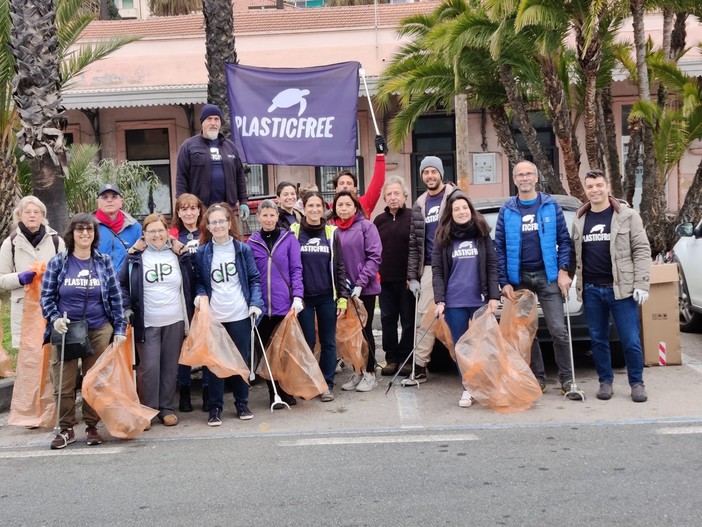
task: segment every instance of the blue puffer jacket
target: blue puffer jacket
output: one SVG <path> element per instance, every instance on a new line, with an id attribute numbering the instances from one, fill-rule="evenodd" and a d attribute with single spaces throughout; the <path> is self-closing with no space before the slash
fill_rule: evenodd
<path id="1" fill-rule="evenodd" d="M 549 194 L 539 193 L 540 199 L 540 206 L 536 214 L 539 227 L 540 244 L 548 283 L 557 280 L 559 269 L 564 266 L 570 267 L 571 241 L 563 212 L 560 206 Z M 500 209 L 497 222 L 495 236 L 495 249 L 497 253 L 498 261 L 499 282 L 501 287 L 508 284 L 517 285 L 521 282 L 520 268 L 521 260 L 521 236 L 522 220 L 516 196 L 509 199 Z"/>
<path id="2" fill-rule="evenodd" d="M 261 277 L 261 285 L 265 307 L 264 314 L 268 316 L 285 315 L 289 312 L 294 297 L 304 298 L 302 275 L 302 268 L 299 243 L 294 235 L 288 230 L 281 230 L 279 236 L 270 252 L 259 231 L 252 233 L 247 243 L 251 248 Z"/>
<path id="3" fill-rule="evenodd" d="M 248 307 L 257 306 L 263 311 L 264 307 L 260 283 L 260 275 L 250 247 L 236 240 L 232 240 L 235 251 L 235 261 L 243 294 Z M 205 295 L 211 298 L 212 290 L 210 276 L 213 254 L 213 245 L 211 241 L 200 246 L 194 256 L 194 268 L 196 295 L 200 296 Z"/>
<path id="4" fill-rule="evenodd" d="M 142 227 L 132 216 L 125 212 L 123 212 L 125 219 L 122 230 L 116 234 L 107 226 L 103 224 L 98 220 L 100 237 L 98 247 L 98 251 L 111 257 L 114 267 L 115 272 L 119 275 L 120 272 L 127 255 L 127 251 L 142 235 Z"/>

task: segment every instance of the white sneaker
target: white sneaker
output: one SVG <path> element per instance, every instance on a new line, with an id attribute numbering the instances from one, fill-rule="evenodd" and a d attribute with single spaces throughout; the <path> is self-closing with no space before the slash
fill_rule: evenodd
<path id="1" fill-rule="evenodd" d="M 343 370 L 345 365 L 343 361 L 344 360 L 338 359 L 336 365 L 335 369 L 335 373 L 341 373 Z"/>
<path id="2" fill-rule="evenodd" d="M 353 391 L 357 389 L 357 387 L 361 382 L 364 377 L 360 374 L 356 374 L 354 373 L 348 382 L 347 382 L 341 386 L 341 389 L 345 391 Z"/>
<path id="3" fill-rule="evenodd" d="M 471 407 L 472 403 L 472 398 L 470 394 L 467 390 L 464 390 L 464 391 L 460 400 L 459 401 L 459 407 L 463 408 L 467 408 Z"/>
<path id="4" fill-rule="evenodd" d="M 363 372 L 363 377 L 361 381 L 356 388 L 356 391 L 361 392 L 368 392 L 376 388 L 378 384 L 375 375 L 367 372 Z"/>

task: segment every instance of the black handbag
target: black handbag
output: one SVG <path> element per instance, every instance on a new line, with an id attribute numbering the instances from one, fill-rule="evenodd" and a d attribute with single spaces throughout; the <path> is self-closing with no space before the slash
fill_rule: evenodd
<path id="1" fill-rule="evenodd" d="M 51 343 L 59 348 L 59 353 L 62 354 L 60 349 L 63 344 L 62 355 L 58 355 L 64 361 L 86 358 L 94 354 L 89 335 L 89 330 L 86 318 L 88 291 L 92 270 L 92 258 L 91 256 L 88 278 L 88 284 L 86 288 L 83 315 L 83 320 L 69 322 L 64 341 L 64 335 L 52 328 L 51 333 Z"/>

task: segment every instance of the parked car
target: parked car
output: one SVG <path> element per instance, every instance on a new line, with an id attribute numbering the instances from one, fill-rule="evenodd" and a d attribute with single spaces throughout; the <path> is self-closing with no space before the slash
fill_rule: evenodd
<path id="1" fill-rule="evenodd" d="M 679 276 L 679 308 L 680 330 L 684 332 L 698 331 L 702 329 L 702 268 L 699 264 L 702 259 L 702 220 L 695 226 L 690 222 L 683 223 L 677 226 L 676 233 L 680 238 L 673 248 L 673 261 L 678 262 Z"/>

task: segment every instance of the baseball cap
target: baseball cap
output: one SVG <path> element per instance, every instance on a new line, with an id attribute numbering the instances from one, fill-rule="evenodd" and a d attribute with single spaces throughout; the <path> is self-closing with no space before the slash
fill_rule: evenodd
<path id="1" fill-rule="evenodd" d="M 117 185 L 108 183 L 101 186 L 98 192 L 98 197 L 104 193 L 108 191 L 111 191 L 121 196 L 121 192 L 118 186 Z"/>

